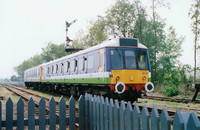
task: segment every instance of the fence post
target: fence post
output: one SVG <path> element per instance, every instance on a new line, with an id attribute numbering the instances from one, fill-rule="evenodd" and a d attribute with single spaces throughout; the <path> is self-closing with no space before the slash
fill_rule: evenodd
<path id="1" fill-rule="evenodd" d="M 97 111 L 96 119 L 97 123 L 97 130 L 100 130 L 100 97 L 98 95 L 96 103 Z"/>
<path id="2" fill-rule="evenodd" d="M 173 122 L 173 129 L 176 130 L 184 130 L 184 123 L 181 115 L 180 110 L 177 110 L 175 114 L 175 116 Z"/>
<path id="3" fill-rule="evenodd" d="M 140 130 L 141 129 L 140 120 L 140 110 L 137 103 L 135 103 L 132 116 L 133 123 L 132 124 L 132 128 L 135 130 Z"/>
<path id="4" fill-rule="evenodd" d="M 45 129 L 46 119 L 46 112 L 45 107 L 46 109 L 46 104 L 44 99 L 42 96 L 39 102 L 39 129 Z"/>
<path id="5" fill-rule="evenodd" d="M 110 98 L 109 112 L 109 130 L 113 130 L 114 128 L 114 122 L 113 124 L 114 120 L 113 118 L 114 116 L 114 105 L 113 100 L 114 99 Z"/>
<path id="6" fill-rule="evenodd" d="M 55 114 L 56 110 L 56 106 L 55 101 L 53 97 L 51 97 L 49 103 L 49 126 L 50 130 L 52 130 L 56 129 L 56 112 Z"/>
<path id="7" fill-rule="evenodd" d="M 17 103 L 17 129 L 20 130 L 24 129 L 24 103 L 21 97 L 20 97 Z"/>
<path id="8" fill-rule="evenodd" d="M 127 108 L 126 107 L 126 111 L 125 115 L 126 113 L 125 120 L 125 125 L 126 123 L 125 127 L 127 127 L 124 129 L 130 130 L 134 129 L 132 128 L 131 127 L 132 122 L 133 124 L 131 116 L 132 114 L 132 107 L 130 101 L 128 101 Z M 134 125 L 135 125 L 135 124 L 134 123 Z"/>
<path id="9" fill-rule="evenodd" d="M 171 130 L 170 122 L 170 118 L 167 112 L 167 109 L 165 108 L 162 109 L 161 118 L 161 129 L 164 130 Z"/>
<path id="10" fill-rule="evenodd" d="M 13 129 L 13 103 L 10 97 L 9 97 L 6 103 L 6 129 L 9 129 L 7 130 L 12 129 Z"/>
<path id="11" fill-rule="evenodd" d="M 119 109 L 120 113 L 119 115 L 120 121 L 120 130 L 124 130 L 126 128 L 124 127 L 125 121 L 125 115 L 124 117 L 125 111 L 125 105 L 123 100 L 121 101 L 120 110 Z"/>
<path id="12" fill-rule="evenodd" d="M 142 119 L 142 130 L 149 130 L 149 115 L 148 110 L 146 105 L 144 105 L 142 111 L 142 117 L 141 115 Z"/>
<path id="13" fill-rule="evenodd" d="M 115 99 L 114 113 L 114 130 L 118 130 L 119 128 L 119 120 L 118 122 L 119 118 L 119 104 L 117 99 Z"/>
<path id="14" fill-rule="evenodd" d="M 59 101 L 59 129 L 63 130 L 66 129 L 66 102 L 63 96 L 62 96 Z"/>
<path id="15" fill-rule="evenodd" d="M 32 96 L 28 102 L 28 129 L 31 130 L 35 130 L 35 104 L 32 98 Z"/>
<path id="16" fill-rule="evenodd" d="M 89 127 L 89 117 L 88 119 L 89 115 L 89 96 L 86 92 L 85 95 L 85 129 L 88 130 L 89 129 L 88 125 Z"/>
<path id="17" fill-rule="evenodd" d="M 2 129 L 2 122 L 1 124 L 2 120 L 2 104 L 0 100 L 0 130 Z"/>
<path id="18" fill-rule="evenodd" d="M 191 112 L 187 123 L 187 130 L 200 130 L 200 125 L 199 120 L 194 112 L 192 114 Z"/>
<path id="19" fill-rule="evenodd" d="M 160 119 L 159 116 L 156 106 L 153 106 L 153 108 L 151 114 L 151 130 L 159 130 L 160 129 L 159 126 Z"/>
<path id="20" fill-rule="evenodd" d="M 109 122 L 108 118 L 109 116 L 108 117 L 109 113 L 109 102 L 107 97 L 105 98 L 104 111 L 104 127 L 105 125 L 104 129 L 107 130 L 108 130 Z"/>
<path id="21" fill-rule="evenodd" d="M 90 96 L 89 101 L 89 120 L 90 130 L 93 129 L 95 129 L 93 128 L 97 126 L 95 126 L 96 122 L 96 120 L 95 122 L 96 119 L 95 114 L 96 114 L 95 110 L 96 110 L 95 102 L 96 104 L 95 100 L 96 102 L 96 96 L 95 94 L 93 98 L 91 94 Z"/>
<path id="22" fill-rule="evenodd" d="M 104 130 L 104 112 L 105 114 L 104 110 L 104 106 L 105 102 L 104 104 L 104 99 L 105 98 L 101 97 L 100 104 L 100 129 L 103 130 Z"/>
<path id="23" fill-rule="evenodd" d="M 71 96 L 69 102 L 69 129 L 71 130 L 75 130 L 75 100 L 73 96 Z"/>
<path id="24" fill-rule="evenodd" d="M 85 129 L 85 125 L 84 127 L 85 124 L 85 120 L 84 122 L 85 116 L 85 102 L 83 96 L 81 95 L 78 101 L 79 103 L 79 130 L 84 130 Z"/>

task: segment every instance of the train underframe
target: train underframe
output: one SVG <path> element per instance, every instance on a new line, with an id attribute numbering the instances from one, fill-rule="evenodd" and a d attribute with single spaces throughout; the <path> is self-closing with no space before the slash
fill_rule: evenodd
<path id="1" fill-rule="evenodd" d="M 124 93 L 119 94 L 114 91 L 111 91 L 110 86 L 108 85 L 98 85 L 92 84 L 94 85 L 88 84 L 78 84 L 60 83 L 51 83 L 29 82 L 25 82 L 25 86 L 28 88 L 33 88 L 33 89 L 42 91 L 56 93 L 69 96 L 73 95 L 73 96 L 78 98 L 80 95 L 84 95 L 86 93 L 90 93 L 95 95 L 99 95 L 116 99 L 122 100 L 131 101 L 132 103 L 142 96 L 143 93 L 140 89 L 139 91 L 130 89 L 123 92 Z"/>

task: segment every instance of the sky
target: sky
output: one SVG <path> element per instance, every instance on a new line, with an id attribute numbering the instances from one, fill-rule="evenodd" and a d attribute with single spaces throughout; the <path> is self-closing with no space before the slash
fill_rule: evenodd
<path id="1" fill-rule="evenodd" d="M 71 26 L 68 33 L 71 39 L 75 38 L 76 34 L 81 29 L 86 30 L 89 26 L 89 21 L 97 19 L 97 15 L 105 16 L 105 11 L 112 6 L 115 2 L 115 0 L 49 0 L 0 0 L 0 78 L 8 78 L 14 74 L 14 70 L 13 68 L 19 65 L 24 61 L 37 54 L 41 53 L 43 48 L 50 42 L 57 44 L 64 43 L 66 38 L 65 25 L 65 21 L 71 22 L 76 19 L 79 20 Z M 185 40 L 182 46 L 183 51 L 180 60 L 183 64 L 189 64 L 193 66 L 193 41 L 194 37 L 191 31 L 191 21 L 188 15 L 189 10 L 191 6 L 191 1 L 187 0 L 168 0 L 170 4 L 170 9 L 163 7 L 157 9 L 157 11 L 162 18 L 166 20 L 166 29 L 170 26 L 174 27 L 179 37 L 181 36 L 185 36 Z M 149 15 L 153 14 L 150 8 L 151 0 L 141 0 L 144 6 L 146 6 Z"/>

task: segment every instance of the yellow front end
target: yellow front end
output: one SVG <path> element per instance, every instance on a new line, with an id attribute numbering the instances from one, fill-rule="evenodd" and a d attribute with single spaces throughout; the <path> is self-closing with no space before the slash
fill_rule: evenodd
<path id="1" fill-rule="evenodd" d="M 111 84 L 116 84 L 118 82 L 122 82 L 126 85 L 127 84 L 144 84 L 148 82 L 149 75 L 149 71 L 147 70 L 111 70 L 112 75 L 113 73 L 113 78 L 111 78 Z"/>

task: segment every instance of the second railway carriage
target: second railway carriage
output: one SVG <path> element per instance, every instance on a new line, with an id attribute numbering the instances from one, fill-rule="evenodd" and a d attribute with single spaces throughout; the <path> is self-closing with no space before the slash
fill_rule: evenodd
<path id="1" fill-rule="evenodd" d="M 33 87 L 37 89 L 41 89 L 47 91 L 52 91 L 57 92 L 64 93 L 68 95 L 73 95 L 78 96 L 87 92 L 94 94 L 99 94 L 108 96 L 118 98 L 134 101 L 138 99 L 144 93 L 153 91 L 154 85 L 150 82 L 149 82 L 151 74 L 148 52 L 148 48 L 139 43 L 137 39 L 121 38 L 117 38 L 105 41 L 98 45 L 66 56 L 59 59 L 54 60 L 29 69 L 24 72 L 24 79 L 26 87 Z"/>

